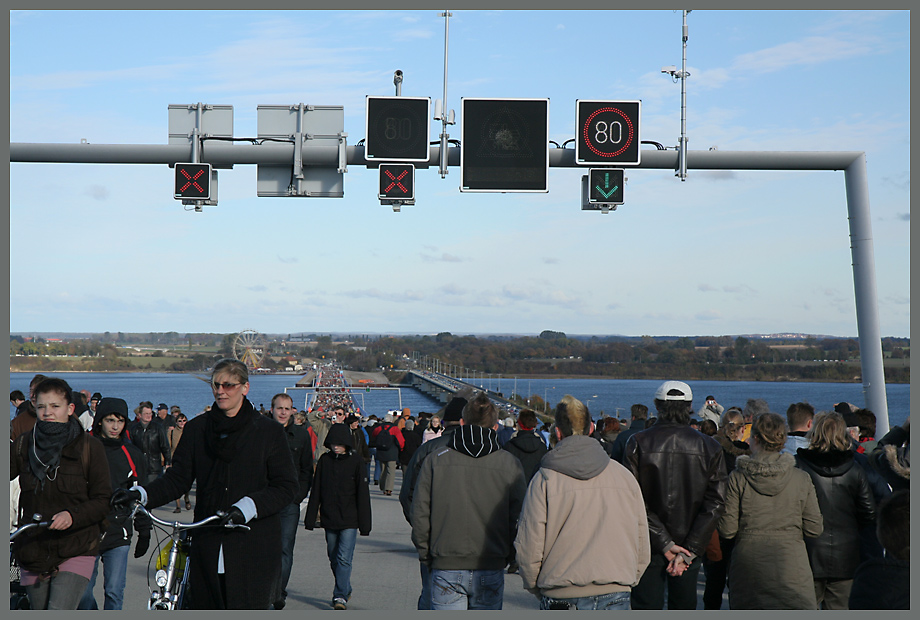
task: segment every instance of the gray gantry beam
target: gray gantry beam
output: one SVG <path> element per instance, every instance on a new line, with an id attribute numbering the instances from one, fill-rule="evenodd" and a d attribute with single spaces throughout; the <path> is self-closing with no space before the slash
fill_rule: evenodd
<path id="1" fill-rule="evenodd" d="M 889 431 L 888 411 L 878 310 L 878 303 L 865 154 L 861 152 L 771 152 L 749 151 L 688 151 L 686 168 L 698 170 L 844 170 L 848 213 L 862 379 L 866 407 L 876 413 L 878 437 Z M 126 164 L 173 164 L 190 160 L 191 145 L 61 144 L 10 143 L 10 162 Z M 236 164 L 294 164 L 294 143 L 265 142 L 259 145 L 203 140 L 199 160 L 218 168 L 229 168 Z M 312 146 L 307 140 L 301 150 L 303 166 L 338 167 L 338 148 L 331 146 Z M 679 165 L 677 150 L 643 150 L 638 168 L 677 170 Z M 575 149 L 549 149 L 550 167 L 586 168 L 575 164 Z M 376 168 L 380 162 L 366 160 L 362 146 L 349 146 L 347 150 L 347 164 Z M 416 163 L 417 168 L 439 167 L 440 147 L 432 146 L 429 150 L 429 161 Z M 447 165 L 460 166 L 460 147 L 449 147 Z"/>

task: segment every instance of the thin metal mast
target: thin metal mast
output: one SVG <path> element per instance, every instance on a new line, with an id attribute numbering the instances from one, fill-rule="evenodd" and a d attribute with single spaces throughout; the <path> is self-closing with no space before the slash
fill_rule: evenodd
<path id="1" fill-rule="evenodd" d="M 441 114 L 442 131 L 440 135 L 440 145 L 439 172 L 442 178 L 445 178 L 448 173 L 448 136 L 447 129 L 448 121 L 447 92 L 448 58 L 449 20 L 451 16 L 450 10 L 446 10 L 440 15 L 445 18 L 444 51 L 443 97 L 442 99 Z"/>
<path id="2" fill-rule="evenodd" d="M 687 174 L 687 153 L 688 139 L 686 133 L 686 79 L 689 75 L 686 69 L 687 55 L 686 55 L 688 36 L 687 16 L 691 10 L 683 10 L 682 39 L 682 60 L 681 71 L 679 75 L 681 82 L 681 134 L 679 140 L 679 163 L 678 176 L 682 182 L 686 180 Z"/>

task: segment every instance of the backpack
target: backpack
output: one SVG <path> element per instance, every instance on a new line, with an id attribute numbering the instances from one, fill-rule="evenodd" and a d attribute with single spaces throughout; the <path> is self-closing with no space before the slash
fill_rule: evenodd
<path id="1" fill-rule="evenodd" d="M 382 424 L 374 439 L 374 447 L 379 450 L 387 451 L 392 447 L 394 439 L 393 435 L 389 431 L 392 426 L 388 425 L 384 426 Z"/>

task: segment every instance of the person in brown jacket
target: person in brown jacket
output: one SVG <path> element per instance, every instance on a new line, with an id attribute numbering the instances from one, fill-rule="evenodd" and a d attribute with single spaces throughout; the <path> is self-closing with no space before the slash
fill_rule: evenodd
<path id="1" fill-rule="evenodd" d="M 15 441 L 19 436 L 31 430 L 34 426 L 37 420 L 36 410 L 34 405 L 35 399 L 35 387 L 47 377 L 41 374 L 36 374 L 30 382 L 30 395 L 29 400 L 22 402 L 17 408 L 17 413 L 11 423 L 11 441 Z"/>
<path id="2" fill-rule="evenodd" d="M 12 446 L 10 456 L 10 480 L 19 477 L 21 488 L 19 522 L 24 523 L 23 516 L 37 514 L 51 523 L 48 527 L 29 530 L 16 538 L 13 549 L 21 568 L 21 584 L 26 587 L 32 609 L 77 609 L 92 574 L 112 492 L 108 462 L 102 442 L 83 430 L 82 425 L 73 416 L 75 410 L 71 387 L 60 378 L 46 378 L 35 387 L 34 400 L 38 417 L 33 429 L 19 436 Z"/>
<path id="3" fill-rule="evenodd" d="M 182 436 L 183 430 L 188 419 L 185 414 L 178 412 L 175 418 L 175 426 L 168 428 L 167 433 L 171 458 L 175 453 L 176 448 Z M 192 510 L 189 492 L 185 492 L 184 496 L 185 510 Z M 182 510 L 179 497 L 176 500 L 176 507 L 173 512 L 176 513 L 181 513 Z"/>
<path id="4" fill-rule="evenodd" d="M 796 467 L 794 456 L 780 453 L 786 442 L 785 421 L 778 414 L 766 413 L 753 418 L 751 434 L 751 456 L 741 455 L 736 459 L 736 468 L 729 476 L 725 502 L 725 511 L 718 522 L 718 531 L 723 538 L 735 540 L 729 568 L 729 603 L 731 609 L 816 609 L 817 605 L 808 554 L 803 537 L 815 538 L 823 532 L 823 519 L 814 486 L 809 475 Z"/>

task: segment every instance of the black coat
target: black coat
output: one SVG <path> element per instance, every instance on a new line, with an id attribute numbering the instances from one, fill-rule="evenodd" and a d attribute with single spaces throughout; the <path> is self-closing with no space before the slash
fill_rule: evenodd
<path id="1" fill-rule="evenodd" d="M 306 529 L 313 530 L 319 513 L 321 527 L 332 530 L 357 529 L 362 536 L 368 536 L 371 530 L 371 511 L 369 489 L 364 460 L 353 450 L 353 437 L 350 430 L 343 424 L 333 424 L 326 438 L 325 445 L 331 450 L 323 454 L 317 464 L 313 487 L 308 504 L 304 521 Z M 346 454 L 335 454 L 330 447 L 334 444 L 346 446 Z"/>
<path id="2" fill-rule="evenodd" d="M 404 447 L 400 450 L 398 460 L 404 466 L 408 464 L 415 452 L 422 445 L 422 437 L 415 433 L 413 428 L 413 432 L 405 431 L 402 434 L 405 442 Z"/>
<path id="3" fill-rule="evenodd" d="M 184 495 L 197 480 L 197 499 L 193 516 L 196 521 L 212 515 L 218 510 L 228 511 L 234 503 L 245 497 L 252 498 L 258 515 L 248 522 L 249 530 L 205 527 L 194 531 L 194 542 L 191 547 L 190 594 L 193 609 L 223 609 L 216 569 L 219 551 L 223 546 L 227 604 L 230 609 L 265 609 L 281 595 L 281 536 L 279 510 L 293 502 L 298 489 L 298 480 L 283 429 L 278 423 L 254 411 L 250 402 L 246 399 L 239 414 L 249 418 L 236 449 L 235 457 L 228 463 L 220 460 L 206 447 L 207 413 L 188 420 L 170 467 L 162 477 L 144 486 L 148 496 L 148 505 L 163 505 Z M 217 480 L 226 477 L 227 487 L 218 487 Z M 215 402 L 211 410 L 220 411 Z"/>
<path id="4" fill-rule="evenodd" d="M 146 459 L 146 471 L 150 474 L 159 473 L 162 469 L 164 464 L 169 464 L 171 460 L 171 452 L 166 427 L 155 416 L 145 428 L 138 419 L 130 423 L 126 429 L 132 443 L 142 451 Z"/>
<path id="5" fill-rule="evenodd" d="M 610 455 L 613 460 L 624 463 L 624 456 L 627 442 L 629 438 L 639 432 L 645 430 L 645 426 L 646 420 L 633 420 L 627 430 L 622 430 L 614 441 Z"/>
<path id="6" fill-rule="evenodd" d="M 129 489 L 136 484 L 144 484 L 146 474 L 146 465 L 143 453 L 133 444 L 124 440 L 123 434 L 121 439 L 99 438 L 105 449 L 105 453 L 109 466 L 111 486 L 113 490 L 117 488 Z M 122 507 L 110 511 L 107 519 L 109 526 L 103 535 L 99 549 L 100 553 L 121 546 L 129 545 L 135 527 L 140 538 L 150 538 L 151 520 L 145 513 L 138 511 L 133 520 L 129 519 L 131 507 Z"/>
<path id="7" fill-rule="evenodd" d="M 299 504 L 308 496 L 312 485 L 313 473 L 313 457 L 312 440 L 306 427 L 297 425 L 292 418 L 284 429 L 288 445 L 298 477 L 299 489 L 292 502 Z"/>
<path id="8" fill-rule="evenodd" d="M 849 610 L 910 610 L 910 567 L 909 562 L 898 560 L 892 557 L 881 559 L 873 559 L 865 562 L 858 567 L 855 573 L 849 599 Z"/>
<path id="9" fill-rule="evenodd" d="M 796 465 L 811 475 L 824 521 L 824 531 L 817 539 L 805 539 L 814 579 L 852 579 L 860 560 L 859 528 L 874 522 L 876 516 L 876 505 L 866 475 L 860 466 L 855 463 L 852 450 L 822 452 L 810 449 L 798 448 L 796 456 Z"/>
<path id="10" fill-rule="evenodd" d="M 624 463 L 639 482 L 647 510 L 651 549 L 659 553 L 663 552 L 667 543 L 671 541 L 686 548 L 696 555 L 702 555 L 725 508 L 724 503 L 727 476 L 722 449 L 718 442 L 686 425 L 660 419 L 655 425 L 632 436 L 627 442 Z"/>
<path id="11" fill-rule="evenodd" d="M 509 452 L 519 459 L 523 467 L 526 479 L 529 482 L 540 466 L 541 458 L 549 451 L 542 437 L 535 431 L 525 431 L 517 430 L 503 447 L 503 449 Z"/>
<path id="12" fill-rule="evenodd" d="M 371 463 L 371 456 L 370 449 L 368 445 L 366 431 L 359 425 L 356 429 L 351 430 L 354 442 L 355 450 L 365 463 Z"/>

